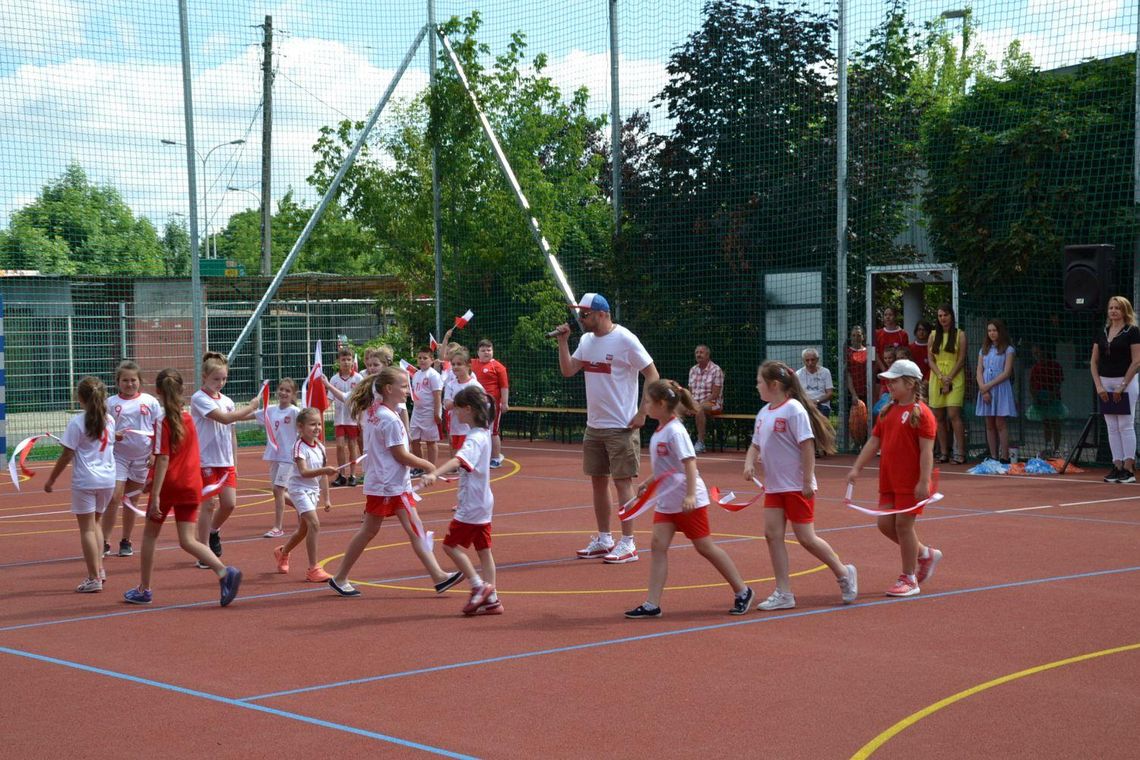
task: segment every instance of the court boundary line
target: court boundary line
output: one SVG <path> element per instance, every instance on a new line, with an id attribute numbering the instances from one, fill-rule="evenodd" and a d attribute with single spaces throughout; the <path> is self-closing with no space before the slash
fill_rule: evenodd
<path id="1" fill-rule="evenodd" d="M 1097 577 L 1110 576 L 1140 571 L 1140 565 L 1061 576 L 1056 576 L 969 588 L 903 598 L 888 598 L 848 605 L 832 606 L 770 616 L 757 616 L 749 619 L 706 625 L 689 627 L 543 649 L 396 672 L 237 698 L 243 703 L 388 680 L 511 661 L 670 637 L 761 624 L 790 619 L 896 604 L 915 603 L 976 593 L 980 593 Z"/>
<path id="2" fill-rule="evenodd" d="M 402 738 L 344 724 L 336 723 L 311 716 L 238 700 L 224 696 L 84 664 L 0 645 L 0 653 L 133 683 L 217 703 L 313 725 L 422 751 L 440 756 L 465 760 L 474 760 L 473 756 L 463 754 Z"/>

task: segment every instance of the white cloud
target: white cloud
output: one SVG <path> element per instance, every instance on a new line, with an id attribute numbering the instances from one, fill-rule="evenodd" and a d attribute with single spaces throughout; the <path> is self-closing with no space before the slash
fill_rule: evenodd
<path id="1" fill-rule="evenodd" d="M 567 100 L 577 88 L 584 86 L 588 88 L 590 95 L 587 108 L 591 114 L 608 114 L 610 110 L 610 57 L 608 53 L 588 52 L 576 49 L 564 56 L 551 58 L 545 72 Z M 619 81 L 621 88 L 620 107 L 624 118 L 636 110 L 647 111 L 662 123 L 652 123 L 653 128 L 660 130 L 669 128 L 664 123 L 664 111 L 651 109 L 651 100 L 667 83 L 669 78 L 664 61 L 619 56 Z"/>
<path id="2" fill-rule="evenodd" d="M 13 2 L 9 0 L 0 4 L 0 49 L 10 51 L 22 59 L 39 60 L 85 45 L 84 22 L 88 13 L 80 3 L 69 0 L 40 0 L 36 2 Z"/>

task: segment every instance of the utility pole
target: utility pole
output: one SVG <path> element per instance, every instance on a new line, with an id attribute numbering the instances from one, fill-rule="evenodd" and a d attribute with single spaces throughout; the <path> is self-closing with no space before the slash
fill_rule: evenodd
<path id="1" fill-rule="evenodd" d="M 270 276 L 272 267 L 271 252 L 271 226 L 272 204 L 271 179 L 273 67 L 272 52 L 272 15 L 266 15 L 263 27 L 264 34 L 262 71 L 263 75 L 262 134 L 262 160 L 260 214 L 260 235 L 261 241 L 260 275 L 264 277 Z M 264 377 L 263 351 L 264 349 L 262 320 L 258 319 L 254 350 L 255 384 L 259 384 Z"/>

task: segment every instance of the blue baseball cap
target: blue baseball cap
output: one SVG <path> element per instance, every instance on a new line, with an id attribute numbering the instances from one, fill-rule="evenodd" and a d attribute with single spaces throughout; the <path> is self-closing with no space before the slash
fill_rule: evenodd
<path id="1" fill-rule="evenodd" d="M 610 306 L 605 297 L 597 293 L 585 293 L 575 308 L 581 310 L 598 311 L 610 313 Z"/>

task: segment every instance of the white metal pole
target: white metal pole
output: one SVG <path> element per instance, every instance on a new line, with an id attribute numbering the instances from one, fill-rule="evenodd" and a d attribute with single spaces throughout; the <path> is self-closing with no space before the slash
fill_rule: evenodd
<path id="1" fill-rule="evenodd" d="M 200 257 L 198 223 L 196 162 L 191 71 L 188 34 L 188 16 L 186 0 L 178 0 L 180 27 L 180 36 L 187 164 L 190 223 L 190 247 L 192 330 L 192 349 L 191 370 L 194 377 L 190 380 L 190 384 L 197 383 L 198 363 L 202 355 L 202 326 L 203 310 L 199 261 Z"/>

